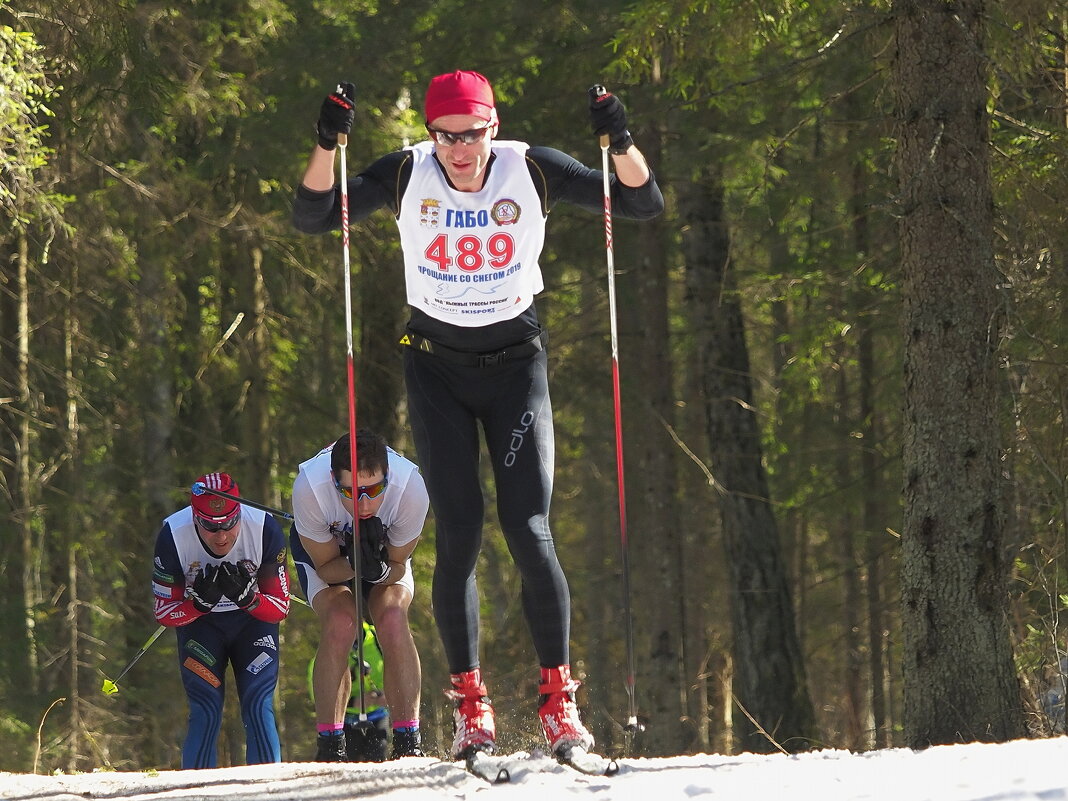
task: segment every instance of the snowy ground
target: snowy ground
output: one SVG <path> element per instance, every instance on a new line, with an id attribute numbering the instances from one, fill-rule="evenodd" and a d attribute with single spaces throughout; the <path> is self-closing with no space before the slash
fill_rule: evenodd
<path id="1" fill-rule="evenodd" d="M 619 774 L 609 778 L 583 776 L 546 758 L 533 758 L 524 770 L 514 770 L 510 784 L 491 785 L 470 775 L 456 765 L 427 758 L 403 760 L 380 765 L 292 763 L 198 771 L 114 772 L 61 776 L 0 773 L 0 799 L 79 801 L 98 799 L 221 801 L 260 801 L 264 800 L 335 801 L 371 796 L 392 801 L 429 801 L 433 799 L 478 799 L 482 801 L 546 801 L 580 796 L 593 801 L 662 801 L 697 798 L 701 801 L 771 801 L 775 799 L 833 801 L 1068 801 L 1068 737 L 1047 740 L 935 747 L 919 753 L 901 748 L 855 755 L 842 751 L 822 751 L 795 756 L 709 755 L 663 759 L 621 759 Z"/>

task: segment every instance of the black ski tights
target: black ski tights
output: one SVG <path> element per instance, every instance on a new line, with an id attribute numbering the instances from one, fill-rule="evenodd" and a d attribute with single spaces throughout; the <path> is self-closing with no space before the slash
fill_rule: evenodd
<path id="1" fill-rule="evenodd" d="M 484 434 L 496 486 L 498 514 L 506 543 L 520 575 L 523 608 L 540 664 L 550 667 L 569 663 L 570 591 L 556 554 L 548 521 L 554 462 L 553 430 L 544 351 L 526 359 L 486 368 L 460 366 L 409 348 L 405 352 L 405 373 L 411 422 L 420 468 L 424 475 L 435 519 L 437 548 L 433 587 L 434 613 L 451 673 L 466 671 L 479 664 L 479 606 L 475 568 L 481 544 L 485 508 L 479 470 L 479 424 Z"/>

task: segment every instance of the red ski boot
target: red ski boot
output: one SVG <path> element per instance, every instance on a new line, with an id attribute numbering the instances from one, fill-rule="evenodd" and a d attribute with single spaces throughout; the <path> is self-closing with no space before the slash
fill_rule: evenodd
<path id="1" fill-rule="evenodd" d="M 470 671 L 451 675 L 452 690 L 446 690 L 446 695 L 457 702 L 454 714 L 454 740 L 451 750 L 451 755 L 454 760 L 465 759 L 475 751 L 483 751 L 491 754 L 495 747 L 495 727 L 494 712 L 482 679 L 480 668 L 475 668 Z"/>
<path id="2" fill-rule="evenodd" d="M 580 747 L 588 751 L 594 746 L 594 738 L 581 722 L 574 694 L 581 683 L 571 677 L 568 664 L 552 668 L 541 668 L 541 676 L 539 713 L 545 735 L 551 751 L 556 754 L 574 747 Z"/>

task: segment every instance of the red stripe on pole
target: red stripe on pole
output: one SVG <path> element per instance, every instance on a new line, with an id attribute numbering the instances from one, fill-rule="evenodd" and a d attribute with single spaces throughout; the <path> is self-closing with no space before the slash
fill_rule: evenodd
<path id="1" fill-rule="evenodd" d="M 340 156 L 341 221 L 342 225 L 347 361 L 348 406 L 351 481 L 354 488 L 358 485 L 356 436 L 356 409 L 351 284 L 347 174 L 347 134 L 339 134 L 338 141 Z M 360 540 L 358 509 L 358 495 L 353 495 L 353 530 L 354 568 L 353 591 L 357 630 L 361 627 L 363 618 L 359 564 Z M 366 722 L 367 716 L 364 681 L 359 678 L 359 721 Z M 363 637 L 356 637 L 358 665 L 364 663 Z"/>
<path id="2" fill-rule="evenodd" d="M 630 595 L 629 549 L 626 518 L 620 379 L 618 347 L 614 257 L 612 229 L 608 137 L 603 135 L 600 139 L 602 162 L 608 291 L 612 361 L 613 401 L 614 405 L 617 465 L 617 483 L 619 498 L 620 542 L 627 659 L 627 673 L 625 683 L 629 704 L 628 723 L 624 730 L 631 734 L 637 731 L 637 706 L 635 688 L 636 663 Z"/>
<path id="3" fill-rule="evenodd" d="M 610 197 L 606 194 L 605 199 L 604 213 L 606 246 L 610 252 L 613 247 L 612 223 L 611 210 L 611 204 Z"/>

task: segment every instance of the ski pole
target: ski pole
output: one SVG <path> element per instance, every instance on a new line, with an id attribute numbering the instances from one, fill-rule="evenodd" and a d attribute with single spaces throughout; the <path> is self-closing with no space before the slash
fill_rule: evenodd
<path id="1" fill-rule="evenodd" d="M 353 499 L 353 552 L 354 580 L 353 591 L 357 630 L 363 621 L 362 607 L 360 565 L 360 544 L 359 519 L 356 507 L 359 501 L 357 488 L 358 482 L 356 432 L 356 407 L 351 288 L 347 172 L 347 133 L 338 133 L 338 147 L 340 159 L 341 220 L 343 253 L 347 363 L 347 389 L 350 454 L 350 469 L 354 490 Z M 362 679 L 359 684 L 359 709 L 358 726 L 362 728 L 372 726 L 367 716 L 366 701 Z M 364 663 L 363 638 L 357 637 L 358 665 Z M 343 95 L 343 88 L 339 84 L 338 92 Z"/>
<path id="2" fill-rule="evenodd" d="M 627 661 L 626 689 L 629 700 L 629 710 L 627 723 L 623 729 L 632 736 L 641 730 L 637 717 L 635 689 L 635 665 L 634 638 L 631 611 L 631 600 L 628 540 L 627 536 L 620 385 L 612 224 L 609 163 L 609 136 L 603 133 L 599 138 L 602 161 L 605 233 L 607 266 L 615 432 L 622 572 Z M 588 90 L 592 100 L 606 95 L 607 91 L 603 85 L 595 85 Z"/>
<path id="3" fill-rule="evenodd" d="M 238 502 L 239 503 L 277 516 L 290 521 L 294 519 L 292 515 L 283 511 L 219 490 L 208 487 L 202 482 L 195 482 L 191 487 L 191 493 L 198 496 L 207 493 Z"/>
<path id="4" fill-rule="evenodd" d="M 117 678 L 113 681 L 105 677 L 103 683 L 101 690 L 105 695 L 112 695 L 118 692 L 118 683 L 142 657 L 164 631 L 165 626 L 160 625 L 156 630 L 146 641 L 130 662 L 126 665 Z"/>

